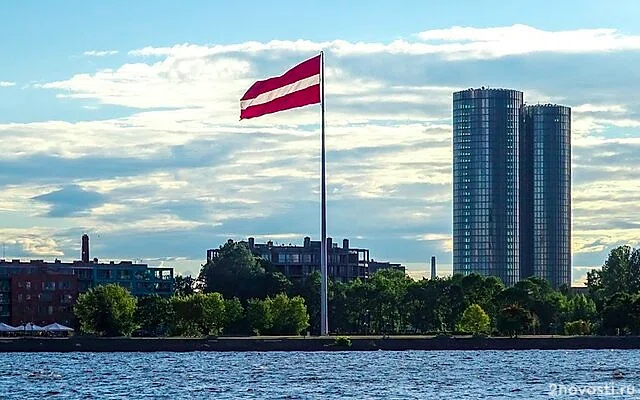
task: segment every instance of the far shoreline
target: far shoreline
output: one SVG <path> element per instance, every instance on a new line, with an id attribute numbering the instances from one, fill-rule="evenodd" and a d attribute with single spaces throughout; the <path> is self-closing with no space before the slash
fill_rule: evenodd
<path id="1" fill-rule="evenodd" d="M 640 349 L 640 336 L 523 336 L 515 338 L 503 337 L 439 336 L 349 336 L 350 346 L 335 339 L 339 336 L 319 337 L 226 337 L 189 338 L 177 337 L 127 337 L 105 338 L 74 336 L 69 338 L 24 337 L 12 338 L 0 338 L 0 352 L 55 352 L 59 353 L 82 352 L 192 352 L 202 351 L 223 352 L 253 352 L 286 351 L 311 352 L 324 351 L 469 351 L 492 350 L 622 350 Z"/>

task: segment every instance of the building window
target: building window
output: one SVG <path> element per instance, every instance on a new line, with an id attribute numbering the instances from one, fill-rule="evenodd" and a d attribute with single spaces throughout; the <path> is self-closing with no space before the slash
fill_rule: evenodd
<path id="1" fill-rule="evenodd" d="M 284 254 L 280 253 L 279 255 L 278 253 L 278 262 L 281 263 L 285 263 L 286 261 L 286 254 Z"/>
<path id="2" fill-rule="evenodd" d="M 31 282 L 29 281 L 25 281 L 25 285 L 26 289 L 31 289 Z"/>
<path id="3" fill-rule="evenodd" d="M 17 296 L 17 302 L 23 302 L 23 294 L 21 293 L 20 292 Z"/>

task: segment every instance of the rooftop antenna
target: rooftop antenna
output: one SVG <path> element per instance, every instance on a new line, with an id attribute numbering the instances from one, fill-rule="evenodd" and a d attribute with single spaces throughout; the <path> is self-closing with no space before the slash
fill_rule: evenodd
<path id="1" fill-rule="evenodd" d="M 6 245 L 4 241 L 2 244 L 2 258 L 5 259 L 6 257 Z"/>

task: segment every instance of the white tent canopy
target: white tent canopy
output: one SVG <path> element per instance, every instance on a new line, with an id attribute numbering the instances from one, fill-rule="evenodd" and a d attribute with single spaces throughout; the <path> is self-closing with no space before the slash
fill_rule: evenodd
<path id="1" fill-rule="evenodd" d="M 20 329 L 6 324 L 4 323 L 0 323 L 0 332 L 15 332 L 19 330 Z"/>
<path id="2" fill-rule="evenodd" d="M 42 328 L 44 331 L 53 332 L 72 332 L 75 330 L 71 328 L 57 323 L 53 323 L 51 324 L 46 326 Z"/>
<path id="3" fill-rule="evenodd" d="M 39 331 L 43 331 L 43 329 L 42 327 L 32 323 L 27 323 L 25 326 L 24 324 L 17 327 L 16 328 L 17 330 L 22 331 L 32 332 Z"/>

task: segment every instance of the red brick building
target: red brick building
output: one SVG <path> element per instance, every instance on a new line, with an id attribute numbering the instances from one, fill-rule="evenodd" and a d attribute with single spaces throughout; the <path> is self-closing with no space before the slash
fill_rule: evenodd
<path id="1" fill-rule="evenodd" d="M 65 274 L 52 272 L 42 269 L 28 274 L 19 274 L 11 277 L 11 324 L 15 326 L 30 322 L 43 326 L 55 322 L 67 325 L 73 323 L 74 317 L 72 307 L 78 296 L 78 277 L 72 274 Z"/>

